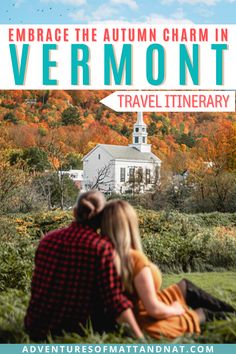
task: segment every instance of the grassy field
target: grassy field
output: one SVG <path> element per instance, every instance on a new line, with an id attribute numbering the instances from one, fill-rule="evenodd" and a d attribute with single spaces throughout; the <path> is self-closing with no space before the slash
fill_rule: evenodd
<path id="1" fill-rule="evenodd" d="M 167 275 L 163 277 L 163 288 L 175 282 L 177 282 L 183 278 L 187 278 L 213 295 L 231 304 L 236 308 L 236 271 L 232 271 L 230 272 L 222 272 L 200 273 Z M 188 336 L 183 337 L 178 339 L 179 343 L 183 342 L 187 342 L 192 340 L 196 342 L 205 343 L 236 343 L 236 317 L 232 317 L 225 321 L 217 321 L 208 324 L 203 328 L 201 336 L 197 338 L 197 337 L 188 338 Z"/>
<path id="2" fill-rule="evenodd" d="M 30 341 L 23 329 L 23 319 L 28 300 L 28 294 L 20 290 L 10 289 L 0 293 L 0 342 L 5 343 L 26 343 Z M 194 282 L 206 290 L 236 306 L 236 272 L 232 272 L 195 273 L 189 274 L 167 275 L 163 274 L 163 288 L 178 281 L 184 277 Z M 175 343 L 236 343 L 236 319 L 229 318 L 227 321 L 216 321 L 205 326 L 200 337 L 192 336 L 187 335 L 176 340 Z M 81 337 L 75 334 L 67 334 L 63 337 L 59 338 L 55 342 L 62 343 L 130 343 L 135 341 L 121 334 L 105 334 L 101 336 L 93 333 L 89 330 L 86 337 Z M 168 342 L 164 337 L 160 342 Z M 154 342 L 152 339 L 148 338 L 147 342 Z"/>
<path id="3" fill-rule="evenodd" d="M 228 302 L 232 305 L 236 307 L 236 272 L 232 271 L 230 272 L 193 273 L 171 274 L 163 274 L 163 288 L 167 287 L 172 284 L 177 282 L 183 278 L 187 278 L 210 293 Z M 202 330 L 202 334 L 199 336 L 192 336 L 188 335 L 175 339 L 173 343 L 236 343 L 236 318 L 231 317 L 225 321 L 215 321 L 204 326 Z M 58 340 L 69 341 L 73 340 L 81 342 L 81 340 L 90 343 L 101 343 L 101 341 L 112 343 L 124 342 L 123 343 L 132 341 L 129 337 L 122 338 L 122 336 L 111 334 L 106 334 L 102 337 L 89 333 L 86 339 L 75 336 L 74 338 L 67 336 Z M 171 341 L 164 338 L 158 342 L 166 343 Z M 156 341 L 147 337 L 147 342 L 152 343 Z"/>
<path id="4" fill-rule="evenodd" d="M 190 280 L 207 291 L 216 296 L 227 301 L 228 301 L 236 306 L 236 271 L 234 272 L 220 272 L 202 273 L 180 274 L 176 275 L 176 274 L 172 275 L 168 274 L 163 276 L 163 287 L 166 287 L 180 280 L 184 277 Z"/>
<path id="5" fill-rule="evenodd" d="M 164 274 L 163 279 L 163 288 L 176 282 L 185 276 L 209 292 L 227 301 L 236 307 L 236 213 L 183 214 L 173 211 L 168 211 L 157 212 L 138 208 L 138 213 L 142 240 L 145 252 L 151 261 L 157 264 Z M 28 214 L 6 215 L 0 216 L 0 305 L 0 343 L 25 343 L 29 340 L 23 329 L 23 320 L 29 298 L 29 291 L 32 274 L 35 251 L 41 236 L 51 230 L 63 227 L 69 224 L 72 218 L 71 212 L 54 211 Z M 236 319 L 228 319 L 227 321 L 215 322 L 207 325 L 199 338 L 186 336 L 178 339 L 179 343 L 199 342 L 204 343 L 236 343 Z M 58 339 L 59 342 L 76 343 L 129 342 L 133 340 L 116 333 L 99 336 L 89 331 L 86 338 L 70 334 Z"/>

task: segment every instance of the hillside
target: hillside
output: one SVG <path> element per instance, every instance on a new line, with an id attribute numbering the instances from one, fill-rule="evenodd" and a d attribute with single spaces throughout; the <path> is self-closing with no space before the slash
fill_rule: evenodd
<path id="1" fill-rule="evenodd" d="M 24 91 L 20 90 L 10 91 L 0 91 L 0 145 L 2 150 L 23 149 L 30 147 L 39 147 L 44 149 L 52 140 L 59 146 L 62 154 L 74 153 L 84 155 L 94 146 L 98 143 L 116 144 L 127 145 L 131 140 L 132 128 L 136 118 L 136 113 L 116 113 L 98 102 L 111 91 Z M 186 167 L 186 161 L 192 160 L 195 155 L 196 160 L 200 157 L 206 161 L 212 161 L 215 155 L 226 150 L 227 156 L 235 153 L 234 149 L 236 136 L 236 114 L 216 113 L 165 113 L 161 114 L 153 113 L 148 113 L 143 116 L 148 126 L 149 140 L 155 153 L 163 160 L 168 162 L 174 172 L 182 172 Z M 234 162 L 231 161 L 227 168 L 235 168 Z M 217 140 L 217 146 L 214 145 Z"/>

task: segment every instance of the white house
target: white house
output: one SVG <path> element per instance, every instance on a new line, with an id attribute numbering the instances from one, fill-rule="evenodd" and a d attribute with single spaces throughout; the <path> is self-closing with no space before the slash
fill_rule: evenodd
<path id="1" fill-rule="evenodd" d="M 80 189 L 84 188 L 83 187 L 83 170 L 79 170 L 72 169 L 68 170 L 62 171 L 59 172 L 63 175 L 68 175 L 74 182 L 76 186 Z"/>
<path id="2" fill-rule="evenodd" d="M 133 135 L 133 143 L 128 146 L 111 145 L 103 144 L 99 144 L 93 149 L 83 158 L 84 184 L 84 190 L 97 189 L 109 193 L 114 192 L 118 193 L 133 192 L 144 192 L 153 189 L 159 183 L 160 175 L 161 160 L 156 155 L 151 152 L 151 145 L 147 143 L 147 133 L 146 124 L 144 123 L 142 113 L 138 113 L 137 117 L 137 121 L 134 126 Z"/>

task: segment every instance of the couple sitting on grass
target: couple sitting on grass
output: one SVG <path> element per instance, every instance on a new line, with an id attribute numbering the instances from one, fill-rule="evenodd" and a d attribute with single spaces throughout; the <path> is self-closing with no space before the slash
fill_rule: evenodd
<path id="1" fill-rule="evenodd" d="M 31 297 L 25 320 L 25 327 L 31 338 L 37 341 L 46 339 L 48 335 L 58 336 L 64 332 L 75 332 L 82 335 L 88 323 L 92 324 L 94 330 L 100 332 L 116 330 L 118 324 L 128 324 L 135 337 L 141 339 L 145 333 L 157 340 L 162 336 L 169 338 L 175 338 L 186 333 L 200 333 L 200 325 L 215 318 L 221 319 L 226 318 L 226 313 L 235 313 L 234 308 L 222 301 L 215 298 L 185 279 L 165 289 L 160 290 L 162 279 L 160 271 L 143 253 L 141 243 L 136 212 L 130 204 L 121 200 L 117 200 L 106 202 L 103 194 L 97 191 L 90 191 L 79 196 L 74 212 L 75 220 L 69 227 L 48 233 L 41 241 L 36 252 L 34 273 L 32 281 Z"/>

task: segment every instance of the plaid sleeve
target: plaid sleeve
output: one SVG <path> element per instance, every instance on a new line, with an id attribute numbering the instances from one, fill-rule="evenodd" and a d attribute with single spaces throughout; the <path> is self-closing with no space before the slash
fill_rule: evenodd
<path id="1" fill-rule="evenodd" d="M 132 302 L 125 296 L 121 280 L 116 271 L 114 263 L 113 250 L 110 245 L 106 245 L 99 255 L 98 260 L 98 282 L 97 280 L 99 290 L 104 306 L 105 311 L 111 315 L 112 317 L 117 318 L 122 312 L 128 308 L 133 308 Z"/>
<path id="2" fill-rule="evenodd" d="M 48 330 L 48 326 L 50 315 L 49 306 L 48 308 L 50 299 L 48 291 L 50 283 L 47 280 L 45 276 L 45 269 L 47 269 L 48 263 L 47 254 L 45 254 L 45 247 L 44 242 L 41 241 L 36 251 L 35 256 L 35 265 L 31 283 L 31 296 L 30 300 L 24 321 L 26 331 L 31 337 L 36 339 L 45 338 Z"/>

